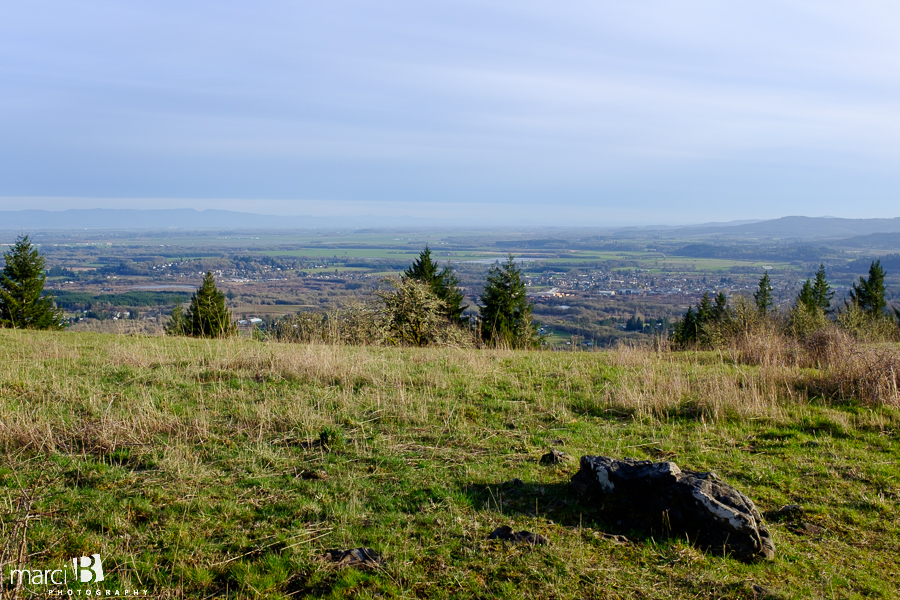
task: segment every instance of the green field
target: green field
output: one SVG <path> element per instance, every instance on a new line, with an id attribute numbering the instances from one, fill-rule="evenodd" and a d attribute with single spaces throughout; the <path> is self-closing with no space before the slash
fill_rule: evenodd
<path id="1" fill-rule="evenodd" d="M 781 598 L 897 598 L 900 587 L 900 409 L 815 394 L 822 371 L 735 365 L 718 353 L 657 353 L 641 350 L 586 353 L 367 348 L 287 345 L 238 339 L 222 341 L 0 330 L 0 481 L 4 578 L 13 566 L 55 570 L 74 556 L 102 555 L 108 589 L 146 589 L 153 597 L 220 598 L 755 598 L 754 584 Z M 753 498 L 762 512 L 800 503 L 803 518 L 770 522 L 778 554 L 774 561 L 750 564 L 696 548 L 683 539 L 664 539 L 626 532 L 625 544 L 603 536 L 612 530 L 595 507 L 573 496 L 567 485 L 578 464 L 545 467 L 537 459 L 552 446 L 576 458 L 583 454 L 674 460 L 684 469 L 712 470 Z M 376 570 L 339 569 L 320 559 L 328 548 L 372 547 L 384 560 Z M 500 524 L 543 534 L 551 543 L 536 548 L 485 539 Z"/>
<path id="2" fill-rule="evenodd" d="M 279 316 L 295 314 L 299 311 L 306 310 L 319 307 L 315 305 L 297 304 L 264 304 L 260 305 L 254 304 L 242 304 L 231 308 L 235 318 L 244 315 L 252 317 L 267 315 Z"/>

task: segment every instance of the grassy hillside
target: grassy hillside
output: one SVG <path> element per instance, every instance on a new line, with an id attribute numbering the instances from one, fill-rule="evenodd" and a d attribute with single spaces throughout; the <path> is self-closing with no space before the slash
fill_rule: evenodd
<path id="1" fill-rule="evenodd" d="M 900 588 L 900 415 L 895 394 L 849 401 L 833 374 L 772 364 L 765 367 L 739 365 L 717 353 L 676 354 L 624 349 L 610 354 L 355 348 L 0 330 L 0 542 L 3 562 L 31 569 L 55 569 L 74 556 L 101 554 L 108 589 L 146 589 L 153 597 L 226 598 L 378 597 L 495 598 L 754 598 L 754 584 L 784 598 L 896 597 Z M 748 564 L 693 548 L 687 541 L 628 536 L 624 544 L 603 534 L 615 531 L 587 506 L 571 498 L 567 485 L 582 453 L 673 460 L 685 469 L 713 470 L 751 497 L 762 511 L 799 503 L 804 516 L 770 523 L 778 554 L 775 562 Z M 385 561 L 375 570 L 339 569 L 318 559 L 328 548 L 372 547 Z M 485 540 L 494 527 L 506 524 L 547 536 L 548 546 L 529 547 Z M 538 458 L 552 446 L 574 457 L 568 466 L 540 466 Z"/>

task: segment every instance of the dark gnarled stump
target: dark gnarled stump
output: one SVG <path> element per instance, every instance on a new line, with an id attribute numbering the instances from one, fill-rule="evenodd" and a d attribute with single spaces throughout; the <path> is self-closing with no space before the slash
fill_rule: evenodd
<path id="1" fill-rule="evenodd" d="M 775 550 L 769 533 L 755 504 L 744 494 L 722 481 L 713 473 L 682 471 L 675 463 L 642 461 L 594 456 L 581 456 L 579 472 L 572 478 L 571 485 L 576 491 L 596 503 L 601 518 L 653 534 L 687 536 L 697 546 L 711 550 L 722 550 L 742 560 L 773 559 Z"/>

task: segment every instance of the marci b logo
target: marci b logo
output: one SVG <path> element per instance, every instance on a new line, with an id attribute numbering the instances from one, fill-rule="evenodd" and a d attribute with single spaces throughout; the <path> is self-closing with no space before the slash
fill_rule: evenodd
<path id="1" fill-rule="evenodd" d="M 102 564 L 99 553 L 91 556 L 84 556 L 72 559 L 75 572 L 80 583 L 94 583 L 104 581 L 104 576 Z"/>

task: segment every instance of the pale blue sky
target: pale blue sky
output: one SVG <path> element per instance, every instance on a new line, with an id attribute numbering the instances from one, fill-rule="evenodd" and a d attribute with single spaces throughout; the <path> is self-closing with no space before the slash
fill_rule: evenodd
<path id="1" fill-rule="evenodd" d="M 0 2 L 0 208 L 211 207 L 275 214 L 482 215 L 491 222 L 571 224 L 676 223 L 785 216 L 900 217 L 900 4 L 893 2 L 765 1 L 743 2 L 483 2 L 319 2 L 143 1 Z"/>

